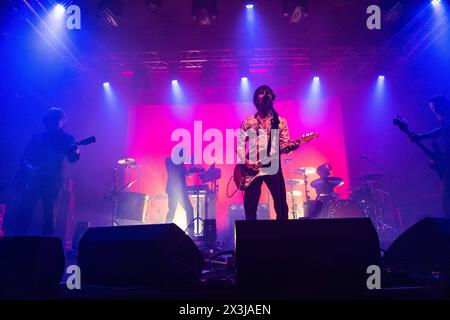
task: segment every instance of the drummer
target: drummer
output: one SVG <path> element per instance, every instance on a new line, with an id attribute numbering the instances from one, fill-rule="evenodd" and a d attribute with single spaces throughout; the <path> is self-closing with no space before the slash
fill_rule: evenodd
<path id="1" fill-rule="evenodd" d="M 338 194 L 334 192 L 334 188 L 342 184 L 341 179 L 340 178 L 330 177 L 331 175 L 332 166 L 328 163 L 324 163 L 317 168 L 316 171 L 320 178 L 312 182 L 311 185 L 316 191 L 318 200 L 333 200 L 337 198 Z"/>

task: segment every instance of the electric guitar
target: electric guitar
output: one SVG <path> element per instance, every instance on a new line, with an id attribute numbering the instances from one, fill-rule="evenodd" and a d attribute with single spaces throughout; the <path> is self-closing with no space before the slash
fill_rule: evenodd
<path id="1" fill-rule="evenodd" d="M 248 167 L 244 164 L 237 164 L 234 169 L 234 173 L 233 177 L 236 187 L 240 190 L 246 190 L 254 180 L 258 177 L 270 174 L 270 164 L 264 165 L 257 170 Z M 320 134 L 312 132 L 302 136 L 302 137 L 294 141 L 294 143 L 307 143 L 314 139 L 318 138 Z M 281 149 L 280 154 L 289 153 L 292 150 L 286 149 Z M 259 160 L 258 163 L 262 163 Z"/>
<path id="2" fill-rule="evenodd" d="M 37 166 L 31 167 L 25 166 L 21 166 L 15 177 L 15 185 L 19 191 L 24 191 L 28 189 L 35 179 L 40 177 L 44 177 L 48 175 L 53 163 L 60 161 L 60 154 L 58 157 L 50 158 L 44 162 Z M 91 144 L 97 141 L 95 136 L 92 136 L 88 138 L 75 143 L 72 147 Z"/>
<path id="3" fill-rule="evenodd" d="M 435 171 L 440 179 L 444 177 L 446 170 L 448 170 L 449 165 L 445 158 L 445 157 L 437 143 L 432 143 L 432 150 L 426 147 L 422 142 L 413 140 L 414 143 L 431 159 L 430 168 Z M 409 130 L 407 122 L 398 115 L 397 118 L 393 120 L 394 125 L 396 126 L 410 138 L 415 134 Z"/>

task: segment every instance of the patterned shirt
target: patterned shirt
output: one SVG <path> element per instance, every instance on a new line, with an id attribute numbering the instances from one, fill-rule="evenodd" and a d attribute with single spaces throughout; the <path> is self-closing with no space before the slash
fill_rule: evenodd
<path id="1" fill-rule="evenodd" d="M 260 152 L 264 152 L 264 156 L 267 152 L 268 144 L 271 127 L 271 121 L 274 117 L 271 111 L 265 119 L 261 119 L 255 114 L 244 119 L 241 125 L 237 149 L 238 159 L 243 162 L 246 155 L 252 159 L 250 155 L 259 155 Z M 277 147 L 285 153 L 294 150 L 299 146 L 293 146 L 290 138 L 287 120 L 279 115 L 279 123 L 278 127 L 279 139 L 279 146 L 277 145 L 276 140 L 272 140 L 272 143 L 269 155 L 273 155 Z M 245 152 L 245 142 L 248 142 L 248 153 Z M 261 157 L 255 156 L 257 160 Z"/>

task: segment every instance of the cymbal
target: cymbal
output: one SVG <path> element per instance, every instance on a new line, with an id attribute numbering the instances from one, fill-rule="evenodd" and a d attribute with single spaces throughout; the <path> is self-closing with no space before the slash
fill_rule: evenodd
<path id="1" fill-rule="evenodd" d="M 117 163 L 121 165 L 129 166 L 133 166 L 137 165 L 136 160 L 132 158 L 126 157 L 122 159 L 119 159 Z"/>
<path id="2" fill-rule="evenodd" d="M 316 173 L 316 169 L 313 167 L 301 167 L 294 170 L 294 174 L 299 175 L 310 175 Z"/>
<path id="3" fill-rule="evenodd" d="M 332 188 L 340 186 L 344 184 L 344 180 L 342 178 L 336 177 L 329 177 L 325 178 L 320 178 L 315 180 L 311 182 L 311 186 L 316 189 L 326 187 L 332 187 Z"/>
<path id="4" fill-rule="evenodd" d="M 289 186 L 294 186 L 298 184 L 304 184 L 304 180 L 300 179 L 289 179 L 285 181 L 285 184 Z"/>
<path id="5" fill-rule="evenodd" d="M 293 190 L 293 192 L 287 192 L 287 195 L 290 196 L 298 197 L 302 195 L 302 192 L 301 191 Z"/>
<path id="6" fill-rule="evenodd" d="M 384 174 L 377 173 L 375 174 L 370 174 L 364 175 L 358 178 L 363 182 L 371 182 L 382 179 L 384 176 Z"/>

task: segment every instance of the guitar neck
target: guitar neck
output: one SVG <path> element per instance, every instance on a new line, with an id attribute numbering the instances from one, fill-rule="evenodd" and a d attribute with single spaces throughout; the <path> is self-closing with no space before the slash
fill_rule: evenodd
<path id="1" fill-rule="evenodd" d="M 429 157 L 434 160 L 434 153 L 425 146 L 422 142 L 418 141 L 414 141 L 415 144 Z M 407 130 L 404 130 L 405 133 L 410 139 L 413 135 L 413 133 L 406 129 Z"/>
<path id="2" fill-rule="evenodd" d="M 435 157 L 434 153 L 430 150 L 422 143 L 418 141 L 413 142 L 429 157 L 433 160 L 435 159 Z"/>

